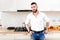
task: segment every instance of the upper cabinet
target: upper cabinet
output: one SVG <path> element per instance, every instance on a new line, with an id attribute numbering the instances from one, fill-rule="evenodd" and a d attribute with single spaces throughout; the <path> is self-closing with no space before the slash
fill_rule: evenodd
<path id="1" fill-rule="evenodd" d="M 31 8 L 30 9 L 31 4 L 30 6 L 31 0 L 17 0 L 17 4 L 16 2 L 17 6 L 17 10 L 30 10 Z"/>
<path id="2" fill-rule="evenodd" d="M 43 11 L 60 11 L 60 0 L 17 0 L 17 9 L 19 10 L 23 10 L 27 9 L 30 10 L 32 8 L 30 7 L 31 5 L 30 6 L 31 2 L 36 2 L 38 5 L 38 10 Z"/>
<path id="3" fill-rule="evenodd" d="M 16 11 L 16 0 L 0 0 L 0 11 Z"/>
<path id="4" fill-rule="evenodd" d="M 31 4 L 30 6 L 31 2 L 36 2 L 38 5 L 38 10 L 43 11 L 60 11 L 60 0 L 0 0 L 0 11 L 11 11 L 24 10 L 31 10 Z"/>

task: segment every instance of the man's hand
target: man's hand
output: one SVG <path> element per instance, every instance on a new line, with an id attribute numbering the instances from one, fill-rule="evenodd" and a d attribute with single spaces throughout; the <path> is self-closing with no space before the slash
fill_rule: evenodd
<path id="1" fill-rule="evenodd" d="M 33 31 L 31 31 L 27 33 L 29 33 L 31 36 L 32 32 Z"/>
<path id="2" fill-rule="evenodd" d="M 49 22 L 46 22 L 46 27 L 45 34 L 49 33 L 48 32 Z"/>
<path id="3" fill-rule="evenodd" d="M 48 30 L 45 30 L 44 33 L 47 34 L 48 32 Z"/>

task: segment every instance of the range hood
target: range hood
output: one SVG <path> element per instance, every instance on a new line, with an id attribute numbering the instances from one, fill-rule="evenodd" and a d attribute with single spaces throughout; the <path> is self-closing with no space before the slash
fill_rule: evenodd
<path id="1" fill-rule="evenodd" d="M 32 12 L 32 10 L 17 10 L 17 12 Z"/>

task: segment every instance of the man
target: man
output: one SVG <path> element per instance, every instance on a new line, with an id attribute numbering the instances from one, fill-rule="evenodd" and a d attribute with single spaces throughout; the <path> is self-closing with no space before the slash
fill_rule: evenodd
<path id="1" fill-rule="evenodd" d="M 38 11 L 38 7 L 36 3 L 34 2 L 32 2 L 31 5 L 32 13 L 28 14 L 26 21 L 25 20 L 26 27 L 28 31 L 28 33 L 32 34 L 31 35 L 31 39 L 34 40 L 38 40 L 38 39 L 40 40 L 44 40 L 45 36 L 44 35 L 44 28 L 45 24 L 43 23 L 46 23 L 46 28 L 45 32 L 46 34 L 48 29 L 49 23 L 49 21 L 47 16 L 43 13 Z M 31 25 L 31 29 L 30 31 L 29 24 Z"/>

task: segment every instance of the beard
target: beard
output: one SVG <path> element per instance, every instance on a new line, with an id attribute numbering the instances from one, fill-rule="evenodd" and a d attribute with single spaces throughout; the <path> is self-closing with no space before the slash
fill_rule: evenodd
<path id="1" fill-rule="evenodd" d="M 38 12 L 37 11 L 37 10 L 32 11 L 34 10 L 31 11 L 34 13 Z"/>

